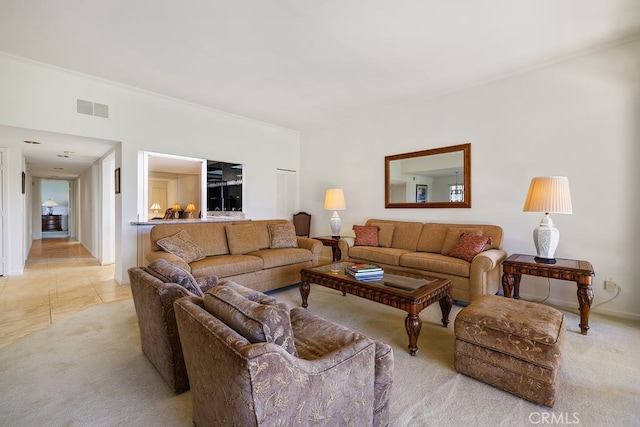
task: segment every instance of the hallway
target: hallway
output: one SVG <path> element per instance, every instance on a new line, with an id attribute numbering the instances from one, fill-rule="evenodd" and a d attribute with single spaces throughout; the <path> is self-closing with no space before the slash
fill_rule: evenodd
<path id="1" fill-rule="evenodd" d="M 91 306 L 131 298 L 130 285 L 120 285 L 114 279 L 114 264 L 102 266 L 75 240 L 67 238 L 53 238 L 51 239 L 34 240 L 25 266 L 24 275 L 18 276 L 0 277 L 0 349 L 32 333 L 46 328 L 62 319 Z"/>

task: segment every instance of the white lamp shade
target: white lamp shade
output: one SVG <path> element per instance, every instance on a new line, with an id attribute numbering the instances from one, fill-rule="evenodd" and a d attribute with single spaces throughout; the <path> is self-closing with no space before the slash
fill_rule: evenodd
<path id="1" fill-rule="evenodd" d="M 151 207 L 149 208 L 152 210 L 159 210 L 161 209 L 161 205 L 160 207 L 159 203 L 153 203 Z"/>
<path id="2" fill-rule="evenodd" d="M 524 206 L 522 211 L 545 212 L 545 213 L 538 226 L 533 232 L 533 237 L 537 255 L 534 260 L 542 263 L 553 264 L 556 262 L 554 255 L 559 242 L 560 233 L 554 225 L 549 213 L 557 213 L 572 214 L 572 207 L 568 179 L 560 176 L 552 176 L 550 177 L 537 177 L 532 179 Z"/>
<path id="3" fill-rule="evenodd" d="M 59 206 L 58 205 L 58 204 L 50 199 L 49 199 L 43 203 L 42 206 L 49 207 Z"/>
<path id="4" fill-rule="evenodd" d="M 536 177 L 532 179 L 524 206 L 523 211 L 572 214 L 572 206 L 568 178 L 560 176 L 551 176 L 549 177 Z"/>
<path id="5" fill-rule="evenodd" d="M 343 191 L 342 189 L 327 189 L 325 194 L 324 209 L 337 211 L 338 210 L 346 210 L 346 204 Z"/>

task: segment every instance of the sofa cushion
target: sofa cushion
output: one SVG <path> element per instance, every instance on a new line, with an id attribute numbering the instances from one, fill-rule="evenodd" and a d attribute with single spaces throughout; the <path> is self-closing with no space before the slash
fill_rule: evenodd
<path id="1" fill-rule="evenodd" d="M 283 248 L 281 249 L 268 249 L 252 252 L 249 255 L 261 258 L 263 261 L 263 269 L 265 269 L 294 264 L 306 262 L 311 262 L 313 258 L 312 252 L 306 249 L 298 248 Z"/>
<path id="2" fill-rule="evenodd" d="M 378 245 L 382 247 L 391 248 L 392 244 L 393 235 L 395 227 L 392 223 L 373 223 L 370 225 L 378 227 Z"/>
<path id="3" fill-rule="evenodd" d="M 434 272 L 445 275 L 453 275 L 468 278 L 470 275 L 470 269 L 471 265 L 469 262 L 456 258 L 439 254 L 423 252 L 411 252 L 401 256 L 399 263 L 400 266 L 418 269 L 427 272 Z"/>
<path id="4" fill-rule="evenodd" d="M 295 226 L 291 223 L 285 224 L 268 224 L 267 228 L 269 232 L 270 240 L 270 248 L 274 249 L 281 248 L 298 248 Z"/>
<path id="5" fill-rule="evenodd" d="M 205 258 L 205 254 L 198 244 L 194 241 L 186 230 L 182 230 L 171 236 L 158 240 L 157 243 L 162 249 L 179 257 L 188 263 Z"/>
<path id="6" fill-rule="evenodd" d="M 355 237 L 354 246 L 378 246 L 378 226 L 369 226 L 353 225 L 353 229 L 355 233 Z"/>
<path id="7" fill-rule="evenodd" d="M 235 290 L 226 286 L 217 286 L 206 292 L 204 296 L 204 303 L 205 309 L 241 335 L 251 343 L 267 342 L 279 345 L 292 355 L 297 357 L 290 317 L 289 308 L 284 303 L 262 304 L 250 300 L 241 295 Z"/>
<path id="8" fill-rule="evenodd" d="M 263 262 L 262 258 L 250 255 L 219 255 L 217 256 L 207 257 L 202 260 L 196 261 L 190 264 L 192 274 L 197 277 L 209 275 L 215 275 L 221 278 L 259 271 L 263 269 Z"/>
<path id="9" fill-rule="evenodd" d="M 400 257 L 404 254 L 412 252 L 410 251 L 401 249 L 361 246 L 354 246 L 349 249 L 349 259 L 356 260 L 366 261 L 373 264 L 378 264 L 376 263 L 391 265 L 400 265 Z"/>
<path id="10" fill-rule="evenodd" d="M 166 283 L 175 283 L 183 287 L 195 295 L 202 297 L 203 295 L 199 285 L 191 274 L 187 271 L 163 259 L 158 259 L 148 264 L 145 270 L 151 275 Z"/>
<path id="11" fill-rule="evenodd" d="M 255 236 L 255 231 L 252 224 L 240 224 L 236 225 L 226 225 L 225 230 L 230 253 L 233 255 L 239 255 L 257 251 L 259 248 L 257 240 Z"/>
<path id="12" fill-rule="evenodd" d="M 457 244 L 462 234 L 466 233 L 479 236 L 482 236 L 482 230 L 477 228 L 472 228 L 452 227 L 447 230 L 445 239 L 441 250 L 441 254 L 446 255 L 450 255 L 451 252 Z"/>
<path id="13" fill-rule="evenodd" d="M 423 225 L 421 222 L 407 221 L 395 221 L 376 219 L 369 219 L 364 225 L 372 225 L 375 223 L 392 223 L 394 226 L 391 248 L 404 249 L 410 251 L 415 251 Z"/>
<path id="14" fill-rule="evenodd" d="M 462 259 L 471 262 L 477 254 L 485 250 L 487 246 L 491 244 L 491 238 L 486 236 L 479 236 L 464 232 L 460 237 L 455 247 L 448 256 Z"/>

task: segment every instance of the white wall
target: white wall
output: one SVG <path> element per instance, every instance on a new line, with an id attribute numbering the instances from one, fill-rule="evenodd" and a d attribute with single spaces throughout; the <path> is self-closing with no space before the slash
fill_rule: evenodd
<path id="1" fill-rule="evenodd" d="M 115 167 L 121 167 L 121 192 L 115 199 L 116 223 L 116 281 L 128 284 L 127 269 L 137 264 L 136 227 L 129 224 L 138 219 L 139 181 L 138 150 L 168 153 L 191 157 L 243 163 L 245 202 L 243 208 L 248 218 L 256 219 L 273 218 L 276 212 L 276 169 L 299 170 L 300 154 L 298 132 L 285 129 L 182 102 L 124 86 L 0 54 L 0 124 L 104 139 L 121 142 L 121 148 L 116 153 Z M 76 114 L 73 109 L 75 98 L 108 104 L 110 108 L 110 120 Z M 10 195 L 18 197 L 20 190 L 21 152 L 17 149 L 9 149 L 7 158 Z M 10 208 L 8 213 L 9 239 L 16 242 L 24 240 L 21 236 L 23 216 L 19 206 Z M 22 271 L 22 264 L 19 258 L 11 257 L 7 261 L 14 271 Z M 99 187 L 92 187 L 90 191 L 99 191 Z"/>
<path id="2" fill-rule="evenodd" d="M 640 319 L 640 270 L 636 265 L 640 247 L 640 192 L 635 188 L 640 179 L 640 140 L 640 40 L 630 43 L 574 58 L 505 79 L 399 108 L 391 108 L 378 114 L 353 118 L 333 127 L 302 134 L 301 209 L 313 214 L 312 235 L 328 235 L 330 213 L 321 210 L 325 188 L 343 187 L 348 208 L 340 214 L 343 223 L 342 234 L 352 234 L 351 227 L 371 217 L 439 222 L 490 223 L 501 225 L 505 232 L 504 248 L 510 253 L 535 253 L 531 234 L 542 214 L 521 212 L 531 177 L 549 175 L 566 175 L 570 180 L 574 215 L 551 215 L 562 236 L 556 257 L 584 259 L 592 263 L 597 274 L 594 280 L 594 305 L 615 295 L 602 289 L 608 275 L 621 285 L 622 291 L 618 298 L 594 310 Z M 457 144 L 472 143 L 472 209 L 384 209 L 384 156 Z M 575 284 L 552 280 L 550 302 L 577 308 Z M 547 280 L 524 276 L 520 293 L 525 298 L 542 299 L 547 295 Z"/>

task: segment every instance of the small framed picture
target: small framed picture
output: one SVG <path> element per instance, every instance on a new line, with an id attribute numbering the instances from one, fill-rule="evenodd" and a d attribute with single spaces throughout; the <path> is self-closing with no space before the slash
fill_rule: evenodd
<path id="1" fill-rule="evenodd" d="M 25 172 L 22 172 L 22 194 L 26 194 L 26 176 Z"/>
<path id="2" fill-rule="evenodd" d="M 120 174 L 120 168 L 116 168 L 115 171 L 114 175 L 115 183 L 115 194 L 120 194 L 120 187 L 121 183 Z"/>
<path id="3" fill-rule="evenodd" d="M 427 202 L 428 186 L 429 185 L 425 185 L 417 184 L 416 187 L 416 202 L 419 203 L 423 203 Z"/>

